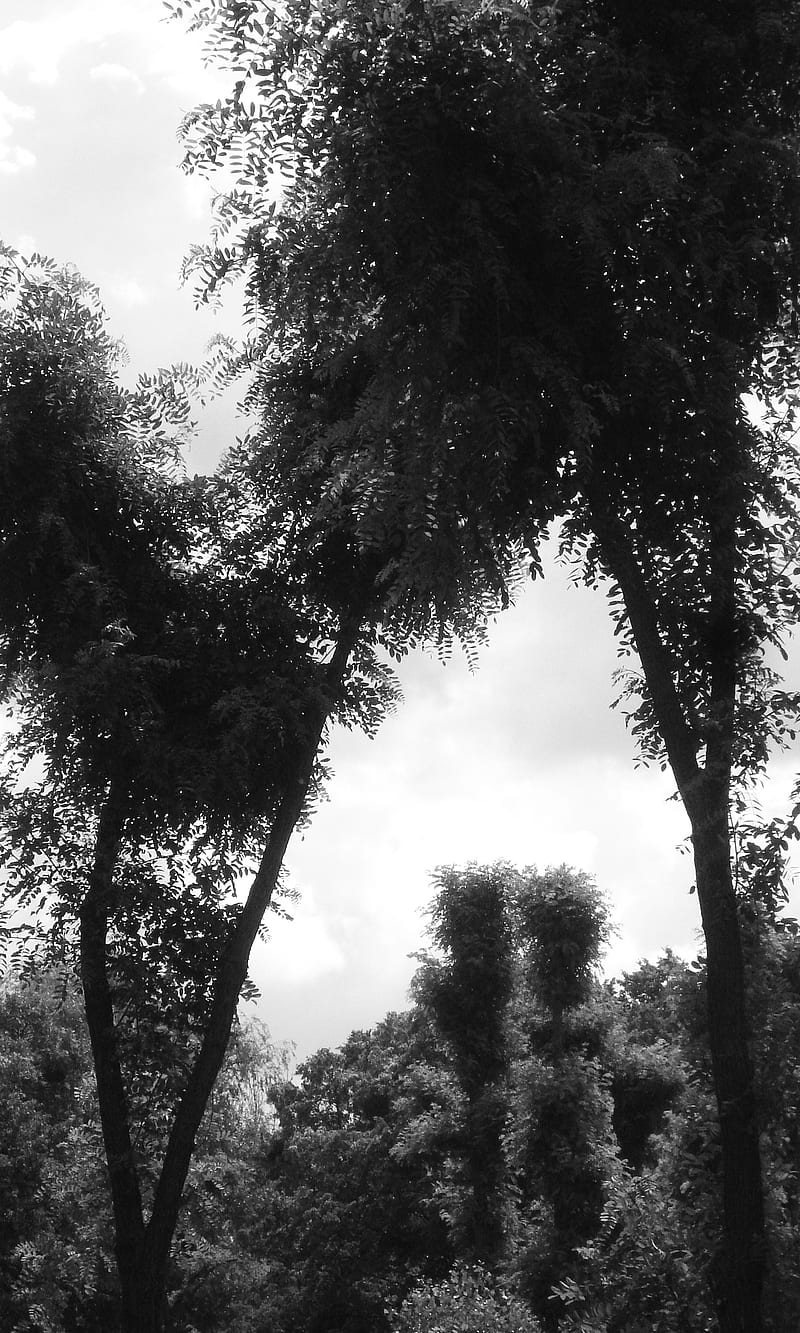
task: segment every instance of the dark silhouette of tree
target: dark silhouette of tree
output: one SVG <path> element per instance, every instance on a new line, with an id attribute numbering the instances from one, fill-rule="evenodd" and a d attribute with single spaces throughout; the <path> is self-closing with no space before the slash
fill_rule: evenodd
<path id="1" fill-rule="evenodd" d="M 509 882 L 515 874 L 505 865 L 489 867 L 445 868 L 434 879 L 437 891 L 431 907 L 431 940 L 439 954 L 427 958 L 414 980 L 416 1002 L 429 1014 L 445 1046 L 464 1099 L 462 1150 L 464 1200 L 454 1227 L 457 1253 L 492 1269 L 503 1256 L 506 1169 L 502 1138 L 508 1107 L 509 1052 L 507 1046 L 508 1009 L 514 978 L 513 934 L 509 908 Z"/>
<path id="2" fill-rule="evenodd" d="M 51 950 L 65 955 L 77 947 L 111 1190 L 123 1309 L 127 1329 L 161 1329 L 170 1249 L 195 1140 L 226 1049 L 252 945 L 273 895 L 290 834 L 318 788 L 317 756 L 329 716 L 375 723 L 392 696 L 383 673 L 373 670 L 362 585 L 346 608 L 319 600 L 292 572 L 294 514 L 285 495 L 273 507 L 230 474 L 187 483 L 176 472 L 176 435 L 185 414 L 156 383 L 125 396 L 114 381 L 114 352 L 96 294 L 75 275 L 46 264 L 26 267 L 6 251 L 0 321 L 0 432 L 3 478 L 0 626 L 6 682 L 18 723 L 8 746 L 2 811 L 5 890 L 18 907 L 49 912 Z M 237 879 L 251 875 L 246 902 L 237 902 Z M 162 1156 L 156 1170 L 147 1158 L 153 1144 Z"/>
<path id="3" fill-rule="evenodd" d="M 726 5 L 675 2 L 655 14 L 619 0 L 544 9 L 464 3 L 314 5 L 279 18 L 260 0 L 214 7 L 179 6 L 208 36 L 208 52 L 236 73 L 230 99 L 192 113 L 183 126 L 190 170 L 234 166 L 238 185 L 219 201 L 217 233 L 191 260 L 207 295 L 232 276 L 244 275 L 251 325 L 246 347 L 230 373 L 257 364 L 248 399 L 268 423 L 253 449 L 275 434 L 276 404 L 292 402 L 307 430 L 286 432 L 286 462 L 314 476 L 321 460 L 338 460 L 316 497 L 324 516 L 351 498 L 360 541 L 391 559 L 394 605 L 401 609 L 408 587 L 424 588 L 439 608 L 462 604 L 478 569 L 502 594 L 522 547 L 536 568 L 538 543 L 551 518 L 560 517 L 564 552 L 608 593 L 622 652 L 637 656 L 641 669 L 622 684 L 643 758 L 670 766 L 691 827 L 698 897 L 707 944 L 709 1031 L 721 1139 L 724 1228 L 713 1282 L 723 1333 L 758 1330 L 767 1259 L 744 967 L 728 826 L 732 791 L 762 769 L 771 747 L 785 740 L 794 708 L 764 661 L 796 618 L 797 462 L 791 436 L 796 400 L 798 12 L 791 0 Z M 275 169 L 286 177 L 280 207 L 265 186 Z M 761 400 L 758 425 L 744 404 L 747 393 Z"/>

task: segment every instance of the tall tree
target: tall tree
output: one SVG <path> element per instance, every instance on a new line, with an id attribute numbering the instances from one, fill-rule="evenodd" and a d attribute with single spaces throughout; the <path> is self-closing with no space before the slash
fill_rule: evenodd
<path id="1" fill-rule="evenodd" d="M 601 952 L 608 935 L 608 914 L 603 896 L 589 875 L 563 865 L 540 872 L 530 869 L 521 874 L 513 900 L 520 965 L 516 1020 L 520 1035 L 515 1077 L 515 1125 L 510 1137 L 521 1199 L 530 1206 L 533 1199 L 544 1201 L 548 1222 L 521 1260 L 522 1280 L 544 1329 L 558 1328 L 564 1312 L 553 1291 L 574 1265 L 576 1253 L 598 1230 L 604 1190 L 612 1161 L 611 1100 L 597 1058 L 604 1045 L 602 1030 L 593 1032 L 579 1016 L 596 991 Z"/>
<path id="2" fill-rule="evenodd" d="M 502 1139 L 508 1107 L 507 1013 L 514 976 L 513 934 L 509 910 L 509 882 L 515 880 L 515 872 L 501 864 L 491 867 L 445 868 L 436 873 L 437 891 L 430 910 L 432 940 L 440 955 L 427 957 L 414 980 L 416 1002 L 429 1012 L 449 1052 L 465 1103 L 462 1152 L 465 1199 L 455 1223 L 457 1253 L 493 1269 L 503 1256 L 506 1165 Z"/>
<path id="3" fill-rule="evenodd" d="M 731 786 L 761 770 L 771 745 L 786 735 L 786 699 L 763 659 L 796 617 L 797 465 L 790 435 L 797 389 L 793 303 L 797 284 L 798 9 L 793 0 L 727 4 L 675 0 L 656 14 L 620 0 L 546 8 L 432 0 L 394 5 L 315 3 L 279 11 L 261 0 L 177 7 L 209 32 L 208 48 L 236 77 L 229 100 L 193 112 L 184 126 L 190 168 L 233 167 L 237 185 L 220 199 L 217 234 L 193 256 L 206 294 L 231 275 L 245 274 L 253 336 L 237 366 L 257 364 L 250 405 L 287 395 L 303 409 L 308 434 L 294 434 L 286 458 L 308 469 L 337 460 L 318 496 L 330 514 L 346 493 L 363 543 L 390 555 L 396 603 L 413 584 L 445 607 L 479 566 L 503 589 L 521 543 L 536 566 L 538 541 L 552 516 L 562 518 L 565 552 L 581 561 L 586 580 L 607 587 L 623 650 L 638 654 L 642 675 L 630 678 L 633 728 L 646 757 L 670 765 L 691 826 L 698 896 L 707 943 L 709 1026 L 723 1158 L 724 1233 L 715 1282 L 719 1323 L 725 1333 L 758 1329 L 766 1263 L 760 1166 L 745 1001 L 745 978 L 728 830 Z M 767 418 L 757 425 L 744 403 L 746 393 L 759 396 Z M 282 169 L 281 204 L 266 184 Z"/>
<path id="4" fill-rule="evenodd" d="M 325 601 L 293 563 L 302 516 L 286 499 L 255 502 L 244 478 L 184 483 L 176 471 L 175 429 L 184 412 L 164 411 L 157 384 L 143 385 L 132 399 L 116 386 L 114 352 L 96 294 L 75 275 L 46 264 L 26 266 L 5 250 L 0 321 L 0 466 L 3 475 L 0 628 L 5 679 L 18 723 L 7 750 L 3 802 L 4 892 L 24 910 L 42 906 L 53 923 L 55 948 L 77 945 L 109 1176 L 125 1326 L 142 1333 L 162 1329 L 170 1247 L 198 1128 L 223 1060 L 252 945 L 270 903 L 291 833 L 318 784 L 317 757 L 329 715 L 374 723 L 391 698 L 384 674 L 372 670 L 366 580 L 346 603 Z M 160 1164 L 147 1161 L 147 1148 L 166 1139 Z M 134 1137 L 137 1110 L 156 1132 Z M 237 880 L 251 872 L 247 901 L 238 902 Z M 175 1077 L 163 1080 L 167 1038 Z M 317 560 L 320 589 L 325 555 Z M 298 541 L 308 562 L 310 543 Z"/>

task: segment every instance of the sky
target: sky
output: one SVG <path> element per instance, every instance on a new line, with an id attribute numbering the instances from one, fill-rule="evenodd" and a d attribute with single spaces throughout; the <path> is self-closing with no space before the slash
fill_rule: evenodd
<path id="1" fill-rule="evenodd" d="M 290 921 L 274 920 L 268 943 L 258 945 L 250 969 L 261 993 L 257 1011 L 276 1039 L 294 1041 L 300 1059 L 322 1045 L 338 1046 L 352 1029 L 372 1027 L 388 1010 L 405 1008 L 414 952 L 424 946 L 425 911 L 436 866 L 499 861 L 543 867 L 564 862 L 591 873 L 608 896 L 616 931 L 605 964 L 612 975 L 670 947 L 690 958 L 702 947 L 685 818 L 668 775 L 640 767 L 621 714 L 612 710 L 616 648 L 603 596 L 575 585 L 549 551 L 544 579 L 531 583 L 490 628 L 489 643 L 474 674 L 456 655 L 447 666 L 419 652 L 399 669 L 404 701 L 373 740 L 339 729 L 332 737 L 329 753 L 335 773 L 326 800 L 288 850 L 289 882 L 302 894 Z M 181 262 L 190 245 L 207 239 L 211 186 L 181 172 L 177 125 L 194 104 L 225 95 L 225 76 L 203 66 L 199 40 L 164 18 L 160 0 L 2 0 L 0 7 L 0 241 L 73 264 L 100 289 L 114 333 L 128 346 L 130 376 L 178 361 L 198 361 L 216 332 L 236 333 L 239 313 L 233 296 L 220 311 L 196 310 L 190 288 L 180 286 Z M 187 464 L 190 473 L 206 471 L 242 428 L 230 400 L 211 408 Z M 792 755 L 778 759 L 763 805 L 769 815 L 786 806 L 795 768 Z"/>

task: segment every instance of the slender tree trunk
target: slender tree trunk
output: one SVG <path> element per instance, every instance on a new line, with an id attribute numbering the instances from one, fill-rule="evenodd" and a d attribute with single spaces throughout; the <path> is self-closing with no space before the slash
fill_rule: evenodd
<path id="1" fill-rule="evenodd" d="M 114 782 L 101 811 L 95 843 L 95 855 L 87 892 L 80 910 L 80 962 L 85 1011 L 90 1038 L 113 1209 L 116 1256 L 124 1305 L 135 1297 L 139 1259 L 144 1233 L 142 1203 L 130 1132 L 128 1103 L 119 1061 L 112 1001 L 107 972 L 107 935 L 114 894 L 114 876 L 124 823 L 124 798 Z"/>
<path id="2" fill-rule="evenodd" d="M 731 868 L 729 808 L 738 666 L 735 645 L 735 533 L 729 496 L 720 494 L 720 525 L 712 534 L 710 549 L 713 643 L 709 650 L 709 722 L 704 765 L 698 763 L 699 740 L 684 712 L 676 684 L 680 673 L 661 634 L 655 602 L 623 526 L 596 504 L 595 529 L 601 539 L 605 564 L 622 591 L 657 723 L 680 794 L 691 823 L 697 888 L 707 952 L 707 997 L 710 1053 L 720 1128 L 722 1168 L 723 1243 L 712 1282 L 720 1333 L 760 1333 L 766 1253 L 763 1190 L 752 1064 L 746 1015 L 746 988 L 741 930 Z"/>
<path id="3" fill-rule="evenodd" d="M 340 691 L 350 654 L 356 641 L 361 622 L 354 620 L 344 626 L 309 721 L 306 749 L 299 754 L 246 901 L 235 921 L 221 957 L 214 986 L 210 1018 L 201 1045 L 176 1112 L 155 1192 L 150 1220 L 142 1230 L 137 1225 L 129 1243 L 118 1234 L 118 1253 L 125 1253 L 126 1271 L 120 1265 L 125 1333 L 163 1333 L 167 1325 L 166 1289 L 171 1247 L 180 1209 L 181 1197 L 201 1121 L 226 1052 L 242 984 L 246 977 L 251 949 L 277 883 L 287 846 L 304 807 L 320 743 L 332 706 Z"/>
<path id="4" fill-rule="evenodd" d="M 731 872 L 727 800 L 707 781 L 686 804 L 691 818 L 697 889 L 706 944 L 709 1039 L 720 1128 L 725 1245 L 711 1280 L 721 1333 L 756 1333 L 760 1329 L 765 1263 L 764 1213 L 761 1164 L 753 1076 L 746 1017 L 745 974 L 739 915 Z"/>

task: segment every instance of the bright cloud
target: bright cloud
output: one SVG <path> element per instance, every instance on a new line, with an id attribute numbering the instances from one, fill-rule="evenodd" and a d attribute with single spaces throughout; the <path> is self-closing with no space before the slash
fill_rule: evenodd
<path id="1" fill-rule="evenodd" d="M 63 4 L 55 11 L 40 0 L 27 0 L 25 16 L 0 29 L 0 71 L 7 73 L 17 70 L 26 72 L 33 83 L 53 84 L 58 81 L 64 60 L 74 52 L 102 44 L 115 36 L 152 38 L 154 26 L 163 15 L 160 0 L 118 0 L 112 5 L 103 0 L 82 0 Z"/>
<path id="2" fill-rule="evenodd" d="M 126 87 L 134 91 L 138 95 L 142 95 L 145 90 L 145 85 L 139 76 L 132 70 L 124 66 L 113 63 L 102 63 L 91 68 L 89 76 L 92 81 L 116 88 Z"/>
<path id="3" fill-rule="evenodd" d="M 35 166 L 36 158 L 34 154 L 21 147 L 8 147 L 0 144 L 0 175 L 9 176 L 17 175 Z"/>
<path id="4" fill-rule="evenodd" d="M 210 182 L 205 178 L 197 174 L 183 176 L 181 183 L 181 187 L 186 215 L 192 222 L 202 222 L 207 225 L 211 215 L 211 204 L 213 192 Z"/>
<path id="5" fill-rule="evenodd" d="M 50 25 L 20 19 L 0 29 L 0 72 L 6 74 L 20 69 L 25 70 L 33 81 L 43 83 L 54 83 L 58 78 L 59 44 L 53 44 L 52 34 L 48 36 Z"/>
<path id="6" fill-rule="evenodd" d="M 323 977 L 341 972 L 346 964 L 344 952 L 331 933 L 327 922 L 315 913 L 312 896 L 308 893 L 296 909 L 293 922 L 278 918 L 268 920 L 270 940 L 259 952 L 269 973 L 271 984 L 282 987 L 294 987 L 307 986 Z"/>
<path id="7" fill-rule="evenodd" d="M 17 235 L 13 242 L 14 246 L 21 255 L 26 256 L 30 256 L 38 251 L 38 244 L 35 237 L 31 234 L 26 232 L 22 232 Z"/>
<path id="8" fill-rule="evenodd" d="M 141 307 L 149 304 L 151 299 L 150 295 L 136 280 L 124 275 L 117 275 L 107 284 L 105 289 L 110 297 L 129 307 Z"/>
<path id="9" fill-rule="evenodd" d="M 22 120 L 30 120 L 34 118 L 34 109 L 29 106 L 17 104 L 0 91 L 0 137 L 7 137 L 12 134 L 15 122 Z"/>
<path id="10" fill-rule="evenodd" d="M 188 35 L 180 23 L 165 23 L 162 0 L 63 0 L 58 8 L 42 0 L 3 0 L 4 12 L 15 9 L 23 15 L 0 27 L 0 73 L 23 72 L 36 84 L 57 84 L 65 60 L 77 52 L 108 45 L 115 38 L 124 38 L 128 48 L 135 40 L 141 63 L 141 73 L 151 74 L 181 91 L 186 90 L 192 102 L 211 93 L 199 85 L 202 78 L 219 83 L 221 77 L 210 72 L 204 77 L 199 58 L 201 42 L 199 37 Z M 111 61 L 94 67 L 104 71 L 127 69 Z M 140 83 L 140 73 L 128 70 L 131 80 Z"/>
<path id="11" fill-rule="evenodd" d="M 36 162 L 35 155 L 23 146 L 6 142 L 12 138 L 18 121 L 31 121 L 34 116 L 33 108 L 15 103 L 0 91 L 0 175 L 11 176 L 32 168 Z"/>

